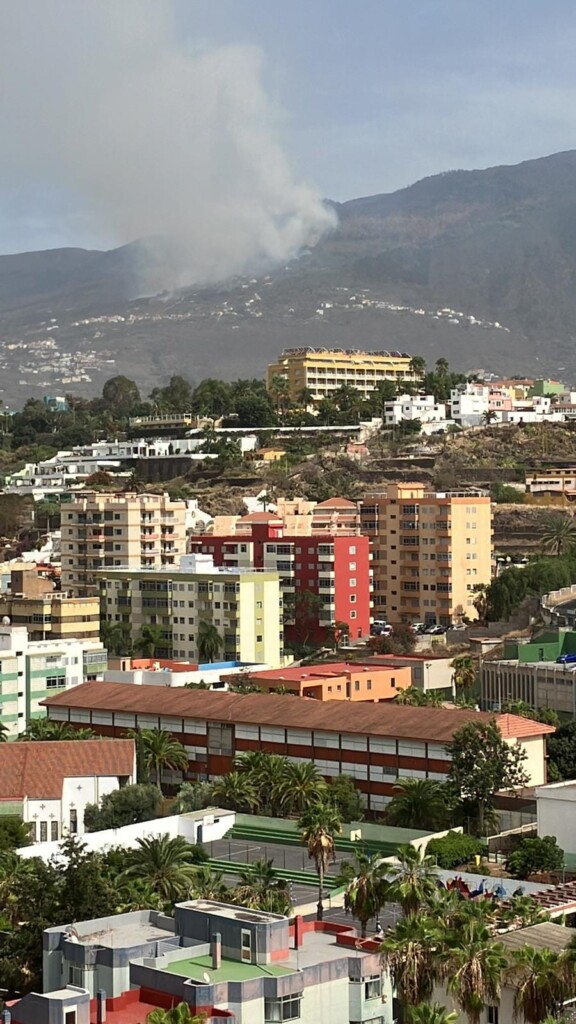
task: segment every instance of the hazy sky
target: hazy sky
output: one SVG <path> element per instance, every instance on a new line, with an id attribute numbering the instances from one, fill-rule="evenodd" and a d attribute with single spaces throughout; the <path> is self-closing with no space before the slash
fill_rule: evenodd
<path id="1" fill-rule="evenodd" d="M 216 196 L 223 193 L 240 262 L 242 252 L 284 255 L 322 229 L 321 195 L 340 200 L 395 189 L 442 170 L 510 163 L 576 147 L 576 4 L 568 0 L 335 0 L 51 0 L 0 0 L 0 252 L 68 244 L 105 245 L 171 227 L 181 215 L 196 238 L 207 231 L 214 211 L 224 220 Z M 208 256 L 218 267 L 224 255 L 214 242 Z"/>

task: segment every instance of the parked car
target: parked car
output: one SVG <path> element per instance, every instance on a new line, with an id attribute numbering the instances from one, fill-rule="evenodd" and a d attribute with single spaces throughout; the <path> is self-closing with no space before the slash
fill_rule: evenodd
<path id="1" fill-rule="evenodd" d="M 425 622 L 415 622 L 410 624 L 410 628 L 414 633 L 419 634 L 423 633 L 426 628 Z"/>
<path id="2" fill-rule="evenodd" d="M 568 654 L 563 654 L 556 658 L 556 662 L 560 664 L 569 664 L 576 663 L 576 653 L 566 653 Z"/>
<path id="3" fill-rule="evenodd" d="M 443 625 L 435 624 L 429 627 L 424 630 L 425 634 L 432 635 L 441 635 L 446 633 L 447 629 Z"/>

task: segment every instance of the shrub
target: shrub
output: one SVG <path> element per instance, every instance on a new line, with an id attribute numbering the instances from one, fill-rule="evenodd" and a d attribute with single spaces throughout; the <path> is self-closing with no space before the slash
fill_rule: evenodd
<path id="1" fill-rule="evenodd" d="M 517 847 L 509 856 L 506 863 L 506 868 L 514 878 L 526 879 L 529 875 L 544 872 L 556 871 L 562 868 L 564 861 L 564 852 L 557 844 L 556 838 L 551 836 L 521 839 Z"/>
<path id="2" fill-rule="evenodd" d="M 434 857 L 439 867 L 448 870 L 453 869 L 462 864 L 471 862 L 476 855 L 484 855 L 486 851 L 485 845 L 477 839 L 467 834 L 450 831 L 444 837 L 431 840 L 428 844 L 426 850 L 427 855 Z"/>

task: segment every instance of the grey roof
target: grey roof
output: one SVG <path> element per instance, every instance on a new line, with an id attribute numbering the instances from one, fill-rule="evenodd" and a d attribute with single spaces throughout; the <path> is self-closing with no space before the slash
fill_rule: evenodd
<path id="1" fill-rule="evenodd" d="M 530 946 L 538 950 L 549 949 L 556 952 L 560 952 L 565 949 L 576 934 L 576 929 L 567 927 L 551 922 L 546 922 L 508 932 L 498 936 L 499 940 L 511 951 L 521 949 Z"/>

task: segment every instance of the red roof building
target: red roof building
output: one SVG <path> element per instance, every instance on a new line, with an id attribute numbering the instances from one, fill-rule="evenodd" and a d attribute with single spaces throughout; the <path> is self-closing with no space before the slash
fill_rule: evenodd
<path id="1" fill-rule="evenodd" d="M 546 779 L 546 737 L 555 731 L 553 727 L 512 715 L 499 716 L 470 710 L 396 705 L 392 702 L 374 703 L 331 700 L 324 701 L 271 694 L 235 694 L 96 682 L 84 684 L 45 700 L 49 719 L 92 729 L 106 737 L 120 737 L 133 728 L 160 728 L 171 732 L 186 748 L 190 759 L 186 779 L 212 779 L 232 770 L 235 758 L 248 751 L 261 750 L 295 759 L 313 761 L 327 779 L 343 773 L 354 777 L 357 788 L 364 792 L 369 812 L 383 810 L 399 777 L 445 779 L 449 768 L 449 755 L 445 746 L 466 722 L 497 720 L 506 741 L 519 741 L 527 755 L 525 765 L 531 785 L 541 785 Z"/>

